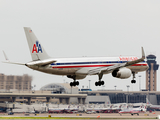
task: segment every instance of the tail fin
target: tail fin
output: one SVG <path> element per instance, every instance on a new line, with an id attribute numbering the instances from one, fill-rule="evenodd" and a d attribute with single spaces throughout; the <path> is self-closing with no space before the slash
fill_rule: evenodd
<path id="1" fill-rule="evenodd" d="M 47 53 L 46 53 L 44 49 L 41 45 L 40 43 L 31 29 L 32 28 L 26 27 L 24 27 L 24 29 L 26 36 L 27 40 L 31 55 L 33 61 L 38 60 L 42 60 L 50 58 Z"/>
<path id="2" fill-rule="evenodd" d="M 147 97 L 146 100 L 146 104 L 149 105 L 151 104 L 149 100 L 148 99 Z"/>

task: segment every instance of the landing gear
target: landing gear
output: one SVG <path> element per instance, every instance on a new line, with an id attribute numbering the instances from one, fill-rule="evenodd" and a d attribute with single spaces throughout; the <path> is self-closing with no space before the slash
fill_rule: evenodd
<path id="1" fill-rule="evenodd" d="M 76 86 L 77 85 L 78 87 L 79 83 L 80 82 L 76 81 L 76 75 L 67 75 L 68 78 L 71 78 L 75 81 L 71 82 L 70 83 L 71 88 L 72 86 Z"/>
<path id="2" fill-rule="evenodd" d="M 75 82 L 70 82 L 70 86 L 73 87 L 71 86 L 76 86 L 77 85 L 78 87 L 79 83 L 78 81 L 73 81 Z"/>
<path id="3" fill-rule="evenodd" d="M 104 81 L 97 81 L 99 82 L 95 82 L 95 86 L 99 86 L 104 85 Z"/>
<path id="4" fill-rule="evenodd" d="M 131 80 L 131 83 L 136 83 L 136 80 Z"/>
<path id="5" fill-rule="evenodd" d="M 131 80 L 132 85 L 134 83 L 136 83 L 136 80 L 134 80 L 135 76 L 135 72 L 132 72 L 133 76 L 133 80 Z"/>
<path id="6" fill-rule="evenodd" d="M 106 82 L 102 81 L 101 80 L 103 76 L 103 73 L 99 73 L 101 74 L 98 74 L 99 80 L 98 82 L 95 82 L 95 86 L 99 86 L 104 85 L 104 83 Z"/>

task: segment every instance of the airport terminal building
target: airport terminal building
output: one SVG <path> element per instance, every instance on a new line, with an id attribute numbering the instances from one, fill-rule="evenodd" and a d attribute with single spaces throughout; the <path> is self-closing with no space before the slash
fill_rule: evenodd
<path id="1" fill-rule="evenodd" d="M 146 103 L 146 98 L 148 98 L 151 103 L 156 105 L 160 105 L 160 92 L 158 91 L 125 91 L 111 90 L 113 91 L 101 90 L 93 91 L 90 89 L 83 89 L 79 90 L 78 87 L 69 87 L 71 86 L 67 83 L 52 83 L 42 87 L 41 90 L 32 92 L 30 91 L 21 91 L 23 92 L 15 91 L 11 91 L 8 93 L 0 93 L 0 98 L 2 102 L 4 98 L 3 96 L 8 94 L 8 96 L 9 97 L 5 97 L 5 101 L 16 101 L 23 102 L 25 101 L 29 103 L 30 104 L 32 103 L 41 101 L 42 102 L 50 102 L 66 104 L 106 104 L 125 103 Z"/>

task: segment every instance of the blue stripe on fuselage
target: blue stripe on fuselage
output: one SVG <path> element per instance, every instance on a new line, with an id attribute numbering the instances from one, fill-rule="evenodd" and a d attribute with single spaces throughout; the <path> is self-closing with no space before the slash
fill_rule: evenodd
<path id="1" fill-rule="evenodd" d="M 106 63 L 104 64 L 109 63 L 125 63 L 130 61 L 105 61 L 103 62 L 77 62 L 63 63 L 53 63 L 50 65 L 75 65 L 88 64 L 102 64 Z M 140 63 L 145 63 L 145 61 L 144 61 Z"/>

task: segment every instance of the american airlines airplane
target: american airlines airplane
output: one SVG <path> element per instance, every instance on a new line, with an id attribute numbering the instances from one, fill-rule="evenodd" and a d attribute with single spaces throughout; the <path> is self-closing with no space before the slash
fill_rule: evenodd
<path id="1" fill-rule="evenodd" d="M 146 106 L 143 107 L 141 106 L 137 108 L 130 108 L 124 109 L 119 112 L 120 115 L 125 114 L 129 114 L 134 115 L 135 114 L 139 115 L 139 113 L 145 113 L 146 111 Z"/>
<path id="2" fill-rule="evenodd" d="M 98 86 L 104 85 L 104 81 L 102 81 L 103 74 L 107 74 L 111 73 L 113 77 L 124 79 L 129 78 L 132 74 L 133 76 L 133 80 L 132 78 L 131 83 L 136 83 L 135 76 L 135 74 L 139 72 L 145 71 L 149 68 L 148 67 L 147 63 L 144 61 L 145 57 L 144 51 L 142 46 L 142 56 L 141 58 L 135 57 L 92 57 L 72 58 L 52 58 L 48 55 L 43 47 L 33 32 L 31 28 L 27 27 L 24 27 L 24 29 L 28 43 L 28 44 L 32 59 L 32 61 L 24 64 L 11 62 L 8 59 L 5 53 L 4 54 L 5 57 L 7 61 L 6 63 L 16 64 L 21 65 L 25 65 L 31 69 L 51 74 L 66 76 L 69 78 L 73 79 L 73 82 L 70 83 L 71 88 L 73 86 L 79 85 L 79 82 L 75 80 L 83 79 L 88 75 L 98 75 L 98 79 L 99 78 L 97 82 L 95 82 L 95 85 Z"/>

